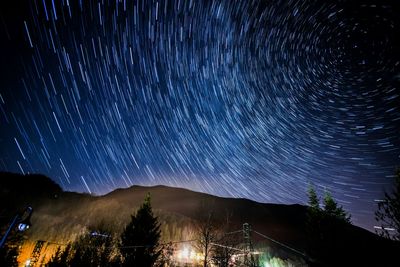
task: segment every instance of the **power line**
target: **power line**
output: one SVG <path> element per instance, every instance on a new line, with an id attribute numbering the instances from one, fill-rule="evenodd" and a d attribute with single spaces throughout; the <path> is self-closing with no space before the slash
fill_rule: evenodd
<path id="1" fill-rule="evenodd" d="M 244 252 L 245 254 L 246 251 L 242 249 L 237 248 L 230 246 L 220 244 L 214 243 L 210 243 L 211 245 L 220 247 L 225 248 L 231 249 L 232 250 L 236 250 L 242 252 Z"/>
<path id="2" fill-rule="evenodd" d="M 192 239 L 190 240 L 184 240 L 174 241 L 164 242 L 159 244 L 160 246 L 174 244 L 182 243 L 186 243 L 198 241 L 198 239 Z M 129 246 L 110 246 L 106 248 L 119 248 L 124 249 L 135 248 L 139 248 L 152 247 L 152 245 L 133 245 Z M 62 243 L 45 240 L 42 239 L 42 241 L 44 241 L 49 244 L 52 244 L 60 246 L 67 246 L 71 244 L 69 243 Z M 99 246 L 84 244 L 83 247 L 97 247 Z"/>
<path id="3" fill-rule="evenodd" d="M 198 239 L 192 239 L 190 240 L 173 241 L 172 241 L 159 244 L 159 245 L 163 246 L 161 245 L 166 245 L 182 243 L 186 243 L 198 241 Z M 117 248 L 123 248 L 121 249 L 130 248 L 139 248 L 146 247 L 150 247 L 153 245 L 134 245 L 130 246 L 117 246 Z"/>
<path id="4" fill-rule="evenodd" d="M 173 244 L 186 243 L 198 241 L 198 239 L 189 239 L 191 240 L 186 240 L 170 241 L 158 244 L 161 245 L 166 245 Z M 131 246 L 116 246 L 116 248 L 120 248 L 125 249 L 125 248 L 129 249 L 130 248 L 137 248 L 150 247 L 153 245 L 133 245 Z M 70 244 L 68 243 L 62 243 L 51 241 L 43 240 L 45 241 L 49 244 L 53 244 L 61 246 L 67 246 Z M 244 230 L 236 230 L 238 231 L 227 232 L 229 233 L 224 233 L 224 235 L 228 235 L 233 234 L 240 233 Z M 85 245 L 83 246 L 90 247 L 95 247 L 97 246 Z"/>
<path id="5" fill-rule="evenodd" d="M 307 258 L 307 255 L 293 248 L 278 241 L 265 235 L 254 230 L 251 230 L 255 233 L 275 243 L 292 251 L 302 256 Z"/>
<path id="6" fill-rule="evenodd" d="M 244 231 L 241 229 L 239 230 L 226 233 L 223 234 L 225 235 L 229 235 L 237 233 L 241 233 Z"/>
<path id="7" fill-rule="evenodd" d="M 307 255 L 300 251 L 287 245 L 272 238 L 266 235 L 254 230 L 250 230 L 253 232 L 266 239 L 270 240 L 270 241 L 279 245 L 308 259 Z M 181 240 L 165 242 L 158 244 L 161 246 L 176 244 L 185 243 L 189 243 L 198 241 L 198 239 L 191 239 L 187 240 Z M 130 249 L 151 247 L 153 245 L 133 245 L 129 246 L 109 246 L 108 248 Z M 246 251 L 245 250 L 233 247 L 234 246 L 229 246 L 216 243 L 211 243 L 211 245 L 230 249 L 242 252 Z M 52 244 L 60 246 L 67 246 L 71 244 L 69 243 L 61 243 L 52 241 L 42 240 L 50 244 Z M 223 234 L 225 235 L 229 235 L 233 234 L 242 233 L 243 232 L 242 228 L 241 230 L 234 231 L 226 233 Z M 89 245 L 88 246 L 87 244 L 82 246 L 86 247 L 97 247 L 99 246 Z"/>

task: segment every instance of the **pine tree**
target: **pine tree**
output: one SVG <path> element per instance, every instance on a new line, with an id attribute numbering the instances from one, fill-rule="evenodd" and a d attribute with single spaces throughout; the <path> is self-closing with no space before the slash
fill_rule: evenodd
<path id="1" fill-rule="evenodd" d="M 378 211 L 375 212 L 375 217 L 377 221 L 381 223 L 382 229 L 381 235 L 388 238 L 396 240 L 400 240 L 400 168 L 396 170 L 393 190 L 391 194 L 385 192 L 383 201 L 378 203 Z M 394 229 L 390 231 L 389 229 Z"/>
<path id="2" fill-rule="evenodd" d="M 330 193 L 326 192 L 325 191 L 324 202 L 324 210 L 326 215 L 342 220 L 348 223 L 351 223 L 351 216 L 344 210 L 342 206 L 338 206 L 337 202 L 333 199 Z"/>
<path id="3" fill-rule="evenodd" d="M 86 266 L 88 267 L 105 266 L 103 267 L 110 266 L 112 261 L 111 257 L 112 251 L 112 238 L 110 232 L 105 231 L 101 227 L 101 230 L 89 231 L 83 235 L 79 236 L 72 245 L 73 252 L 69 263 L 72 266 Z M 100 235 L 93 235 L 94 231 L 102 234 Z"/>
<path id="4" fill-rule="evenodd" d="M 326 192 L 323 199 L 323 209 L 320 208 L 319 199 L 314 188 L 310 187 L 308 191 L 308 203 L 306 227 L 307 239 L 307 253 L 315 263 L 318 266 L 329 266 L 329 264 L 332 260 L 332 251 L 337 241 L 338 226 L 341 222 L 350 223 L 350 216 L 337 203 L 330 194 Z"/>
<path id="5" fill-rule="evenodd" d="M 56 251 L 52 256 L 48 262 L 47 261 L 46 267 L 56 267 L 60 266 L 60 260 L 61 250 L 60 246 L 58 246 Z"/>
<path id="6" fill-rule="evenodd" d="M 306 222 L 305 227 L 306 225 L 307 249 L 307 253 L 313 258 L 320 257 L 323 240 L 323 235 L 321 226 L 322 214 L 323 214 L 319 204 L 319 199 L 314 188 L 310 185 L 308 189 L 308 206 L 307 211 Z"/>
<path id="7" fill-rule="evenodd" d="M 330 193 L 326 192 L 325 191 L 324 200 L 323 198 L 324 206 L 324 211 L 329 215 L 334 215 L 336 210 L 337 210 L 337 204 L 333 199 Z"/>
<path id="8" fill-rule="evenodd" d="M 83 234 L 77 237 L 76 241 L 69 242 L 65 249 L 63 250 L 59 247 L 46 265 L 48 267 L 65 267 L 69 266 L 74 267 L 84 266 L 91 267 L 96 267 L 100 266 L 105 267 L 113 266 L 115 263 L 115 259 L 113 259 L 113 248 L 114 242 L 111 233 L 105 225 L 100 224 L 96 228 L 91 227 Z"/>
<path id="9" fill-rule="evenodd" d="M 131 222 L 126 227 L 121 236 L 121 254 L 123 257 L 123 266 L 129 266 L 152 267 L 157 261 L 161 253 L 159 246 L 160 232 L 160 225 L 157 218 L 153 215 L 149 193 L 145 198 L 144 202 L 139 209 L 136 214 L 131 216 Z"/>
<path id="10" fill-rule="evenodd" d="M 61 250 L 61 247 L 59 246 L 56 251 L 54 255 L 53 255 L 45 266 L 48 267 L 65 267 L 69 266 L 68 263 L 68 258 L 71 251 L 71 244 L 68 244 L 64 250 Z"/>
<path id="11" fill-rule="evenodd" d="M 320 209 L 319 204 L 319 199 L 314 188 L 311 186 L 310 185 L 308 191 L 308 195 L 309 201 L 308 199 L 308 204 L 311 209 L 318 210 Z"/>

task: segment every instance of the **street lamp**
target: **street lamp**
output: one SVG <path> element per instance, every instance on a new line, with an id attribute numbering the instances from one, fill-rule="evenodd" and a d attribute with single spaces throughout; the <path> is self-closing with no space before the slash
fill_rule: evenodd
<path id="1" fill-rule="evenodd" d="M 28 206 L 21 215 L 19 212 L 13 219 L 13 220 L 2 238 L 0 242 L 0 248 L 2 248 L 6 242 L 7 238 L 11 232 L 15 227 L 18 223 L 18 229 L 21 233 L 22 232 L 28 229 L 31 225 L 30 219 L 33 211 L 33 207 Z"/>

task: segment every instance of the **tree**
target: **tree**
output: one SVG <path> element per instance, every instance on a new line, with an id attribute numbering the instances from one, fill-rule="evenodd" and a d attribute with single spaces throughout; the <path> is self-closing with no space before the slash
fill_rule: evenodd
<path id="1" fill-rule="evenodd" d="M 121 246 L 120 250 L 123 257 L 123 266 L 131 266 L 150 267 L 154 265 L 160 257 L 161 251 L 159 246 L 160 234 L 160 225 L 157 218 L 153 214 L 151 204 L 150 194 L 148 194 L 143 203 L 135 215 L 132 214 L 130 223 L 126 226 L 121 236 Z"/>
<path id="2" fill-rule="evenodd" d="M 69 243 L 64 250 L 61 250 L 61 247 L 59 246 L 56 251 L 54 255 L 51 257 L 49 261 L 46 265 L 46 267 L 67 267 L 69 262 L 68 261 L 69 255 L 71 251 L 71 243 Z"/>
<path id="3" fill-rule="evenodd" d="M 307 247 L 307 251 L 310 256 L 315 260 L 315 258 L 320 257 L 322 248 L 321 244 L 323 243 L 324 239 L 323 231 L 321 223 L 323 216 L 323 212 L 320 206 L 319 199 L 315 190 L 313 186 L 310 185 L 308 189 L 308 204 L 306 218 L 306 229 Z"/>
<path id="4" fill-rule="evenodd" d="M 55 253 L 47 264 L 48 267 L 65 267 L 69 266 L 74 267 L 82 266 L 95 267 L 100 266 L 109 267 L 117 264 L 114 257 L 115 247 L 113 246 L 115 243 L 112 237 L 111 232 L 107 226 L 103 223 L 101 223 L 96 227 L 89 227 L 85 233 L 81 235 L 73 242 L 69 243 L 63 251 L 59 246 Z"/>
<path id="5" fill-rule="evenodd" d="M 332 196 L 329 192 L 325 192 L 323 200 L 323 208 L 321 210 L 318 196 L 315 190 L 312 186 L 309 186 L 308 193 L 308 206 L 309 206 L 308 210 L 309 216 L 314 216 L 314 217 L 318 216 L 334 218 L 341 220 L 348 223 L 351 223 L 351 216 L 344 210 L 342 206 L 339 206 Z M 317 218 L 312 218 L 315 219 Z"/>
<path id="6" fill-rule="evenodd" d="M 18 256 L 19 251 L 18 247 L 13 245 L 6 244 L 1 248 L 0 249 L 0 266 L 10 266 L 8 267 L 18 266 L 17 258 Z"/>
<path id="7" fill-rule="evenodd" d="M 332 197 L 330 193 L 326 192 L 325 191 L 324 202 L 324 211 L 327 216 L 330 216 L 341 220 L 348 223 L 351 223 L 351 216 L 344 210 L 342 206 L 338 206 L 336 202 Z"/>
<path id="8" fill-rule="evenodd" d="M 200 216 L 199 220 L 196 223 L 197 249 L 199 249 L 203 255 L 202 263 L 203 267 L 207 267 L 212 260 L 214 252 L 214 248 L 213 243 L 217 241 L 218 237 L 218 224 L 214 216 L 214 211 L 209 208 L 213 206 L 211 203 L 201 203 L 198 213 Z"/>
<path id="9" fill-rule="evenodd" d="M 110 230 L 109 232 L 103 227 L 98 227 L 94 228 L 89 228 L 87 232 L 79 237 L 72 245 L 73 253 L 70 260 L 70 266 L 91 266 L 95 267 L 100 266 L 111 266 L 112 260 L 113 245 L 113 241 Z"/>
<path id="10" fill-rule="evenodd" d="M 160 257 L 159 256 L 157 263 L 156 261 L 156 266 L 166 266 L 170 267 L 174 266 L 173 263 L 173 256 L 176 249 L 175 245 L 170 242 L 171 243 L 164 244 L 162 247 Z"/>
<path id="11" fill-rule="evenodd" d="M 314 188 L 315 187 L 309 186 L 308 193 L 308 204 L 309 208 L 313 210 L 314 211 L 319 211 L 320 209 L 319 199 Z"/>
<path id="12" fill-rule="evenodd" d="M 327 266 L 334 266 L 333 262 L 332 253 L 335 249 L 336 244 L 338 244 L 338 234 L 341 229 L 343 229 L 343 224 L 351 223 L 350 219 L 350 215 L 347 214 L 341 206 L 340 207 L 330 194 L 326 191 L 323 200 L 323 208 L 320 207 L 319 198 L 314 188 L 310 186 L 308 193 L 308 203 L 306 227 L 307 237 L 307 253 L 309 256 L 312 264 Z"/>
<path id="13" fill-rule="evenodd" d="M 385 237 L 395 240 L 400 240 L 400 168 L 396 170 L 393 190 L 391 194 L 385 192 L 383 201 L 378 203 L 378 209 L 375 213 L 375 219 L 381 224 L 382 230 L 380 234 Z"/>
<path id="14" fill-rule="evenodd" d="M 242 235 L 237 235 L 237 231 L 232 231 L 234 230 L 231 221 L 232 214 L 227 212 L 224 220 L 218 225 L 223 225 L 219 231 L 218 230 L 219 234 L 216 241 L 220 246 L 214 246 L 213 257 L 213 262 L 216 266 L 223 267 L 227 267 L 232 266 L 232 256 L 238 253 L 237 244 L 241 242 L 238 240 L 238 236 Z"/>
<path id="15" fill-rule="evenodd" d="M 2 248 L 0 248 L 0 266 L 7 266 L 11 267 L 14 266 L 18 266 L 17 258 L 19 254 L 20 250 L 20 246 L 23 240 L 22 234 L 19 232 L 15 232 L 9 236 L 6 242 Z"/>

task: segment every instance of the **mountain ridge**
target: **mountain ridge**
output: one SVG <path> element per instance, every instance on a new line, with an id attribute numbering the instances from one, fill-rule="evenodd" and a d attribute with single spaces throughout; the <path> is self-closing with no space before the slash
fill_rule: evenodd
<path id="1" fill-rule="evenodd" d="M 163 185 L 147 186 L 135 186 L 117 189 L 104 195 L 100 196 L 64 191 L 59 187 L 47 182 L 41 178 L 42 183 L 49 186 L 43 188 L 39 185 L 32 185 L 35 175 L 22 176 L 17 174 L 0 173 L 0 203 L 7 203 L 6 199 L 13 199 L 16 203 L 8 203 L 8 208 L 15 211 L 29 204 L 34 205 L 34 212 L 32 216 L 32 226 L 26 234 L 27 241 L 23 248 L 22 261 L 28 258 L 36 240 L 56 241 L 61 244 L 72 240 L 90 226 L 100 222 L 105 222 L 112 226 L 116 233 L 120 233 L 129 220 L 130 216 L 141 204 L 147 193 L 151 194 L 153 208 L 161 223 L 163 234 L 162 241 L 185 240 L 193 238 L 193 224 L 201 219 L 204 212 L 213 211 L 217 220 L 222 221 L 229 217 L 233 230 L 241 229 L 244 223 L 250 223 L 253 229 L 291 247 L 304 252 L 307 248 L 307 234 L 306 225 L 307 207 L 299 204 L 284 204 L 262 203 L 242 198 L 229 198 L 216 196 L 183 188 L 176 188 Z M 388 258 L 388 265 L 394 256 L 395 246 L 390 242 L 362 228 L 352 225 L 338 226 L 334 244 L 335 252 L 347 258 L 353 257 L 356 263 L 362 263 L 366 266 L 371 263 L 381 263 L 382 258 Z M 374 255 L 369 260 L 364 259 L 365 255 Z M 17 179 L 20 183 L 12 182 L 6 182 L 11 179 Z M 30 180 L 26 184 L 20 182 L 24 180 Z M 254 237 L 256 243 L 262 239 Z"/>

